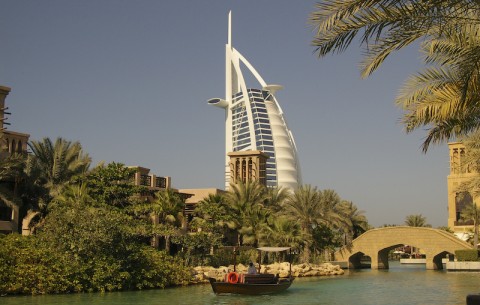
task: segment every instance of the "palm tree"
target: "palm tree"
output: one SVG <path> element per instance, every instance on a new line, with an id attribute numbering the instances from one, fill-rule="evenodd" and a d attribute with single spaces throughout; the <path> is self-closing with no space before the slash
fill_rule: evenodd
<path id="1" fill-rule="evenodd" d="M 329 230 L 333 235 L 338 236 L 342 235 L 343 231 L 350 226 L 350 222 L 345 213 L 348 212 L 341 204 L 342 201 L 340 197 L 335 191 L 330 189 L 327 189 L 319 192 L 320 198 L 320 203 L 319 220 L 319 225 Z M 330 254 L 332 247 L 323 247 L 324 253 L 324 257 L 328 260 L 331 256 Z M 313 250 L 315 251 L 321 250 L 317 248 Z M 314 235 L 318 237 L 318 234 Z M 324 229 L 319 227 L 319 229 Z"/>
<path id="2" fill-rule="evenodd" d="M 89 205 L 93 204 L 93 200 L 89 194 L 89 189 L 88 191 L 87 183 L 81 183 L 79 184 L 66 185 L 56 197 L 51 201 L 55 204 L 76 205 Z"/>
<path id="3" fill-rule="evenodd" d="M 405 225 L 413 227 L 431 227 L 431 225 L 427 224 L 426 219 L 422 214 L 414 214 L 410 215 L 407 215 L 405 219 Z M 411 250 L 411 254 L 415 253 L 419 250 L 412 246 Z"/>
<path id="4" fill-rule="evenodd" d="M 5 157 L 0 158 L 0 181 L 14 181 L 14 178 L 18 176 L 23 170 L 25 166 L 25 156 L 18 154 L 12 154 L 14 155 L 9 155 Z"/>
<path id="5" fill-rule="evenodd" d="M 183 199 L 175 192 L 171 189 L 157 191 L 154 202 L 149 205 L 150 207 L 148 212 L 158 218 L 159 223 L 161 227 L 160 230 L 165 240 L 165 249 L 168 254 L 170 251 L 170 238 L 172 234 L 178 233 L 178 228 L 186 229 L 185 222 L 184 211 L 185 203 Z"/>
<path id="6" fill-rule="evenodd" d="M 269 187 L 268 186 L 266 195 L 265 206 L 273 212 L 279 212 L 281 209 L 282 203 L 288 198 L 290 194 L 290 190 L 286 188 L 280 187 Z"/>
<path id="7" fill-rule="evenodd" d="M 321 197 L 317 188 L 310 185 L 303 185 L 294 191 L 294 192 L 283 204 L 284 213 L 296 221 L 299 225 L 303 235 L 305 237 L 303 251 L 302 262 L 308 262 L 310 258 L 310 247 L 313 241 L 312 234 L 313 229 L 323 221 L 324 221 L 321 214 Z"/>
<path id="8" fill-rule="evenodd" d="M 480 60 L 478 56 L 480 48 L 480 24 L 460 24 L 453 30 L 446 30 L 441 37 L 424 44 L 422 48 L 425 55 L 425 62 L 430 65 L 419 73 L 411 77 L 406 83 L 401 93 L 395 101 L 405 112 L 402 122 L 406 127 L 406 131 L 410 132 L 423 126 L 428 126 L 428 134 L 423 144 L 423 150 L 426 152 L 430 143 L 440 143 L 459 135 L 467 135 L 476 130 L 480 127 L 480 111 L 478 106 L 480 102 L 479 88 L 480 76 Z"/>
<path id="9" fill-rule="evenodd" d="M 257 181 L 249 181 L 245 182 L 239 181 L 238 183 L 229 185 L 231 186 L 225 197 L 228 208 L 228 213 L 235 215 L 231 222 L 231 227 L 237 229 L 237 243 L 242 246 L 243 242 L 243 237 L 246 233 L 248 235 L 256 234 L 255 230 L 257 230 L 261 223 L 267 220 L 260 216 L 263 215 L 263 204 L 266 198 L 266 191 L 264 186 Z M 254 241 L 255 244 L 258 241 Z"/>
<path id="10" fill-rule="evenodd" d="M 270 211 L 261 205 L 255 205 L 250 208 L 245 215 L 244 226 L 239 229 L 239 233 L 242 234 L 243 240 L 242 238 L 243 243 L 257 247 L 259 246 L 260 241 L 264 235 L 264 231 L 267 230 L 268 224 L 268 220 L 271 215 Z"/>
<path id="11" fill-rule="evenodd" d="M 194 212 L 194 217 L 192 221 L 191 220 L 191 225 L 204 231 L 209 232 L 213 232 L 222 229 L 231 218 L 226 211 L 225 200 L 222 195 L 214 194 L 209 194 L 208 196 L 196 204 Z"/>
<path id="12" fill-rule="evenodd" d="M 365 57 L 362 64 L 362 75 L 367 76 L 376 70 L 391 53 L 409 45 L 418 40 L 423 39 L 427 41 L 440 37 L 446 32 L 466 24 L 478 25 L 480 21 L 480 5 L 478 1 L 456 0 L 400 0 L 396 1 L 374 0 L 323 0 L 316 4 L 316 10 L 311 13 L 309 20 L 316 30 L 316 34 L 312 43 L 319 57 L 335 52 L 339 53 L 345 51 L 356 37 L 360 35 L 360 40 L 365 52 Z"/>
<path id="13" fill-rule="evenodd" d="M 339 228 L 348 225 L 348 221 L 343 213 L 341 205 L 342 201 L 340 197 L 335 191 L 330 189 L 327 189 L 319 192 L 320 198 L 320 211 L 318 212 L 320 216 L 321 223 L 331 228 Z"/>
<path id="14" fill-rule="evenodd" d="M 471 221 L 473 222 L 474 230 L 474 239 L 473 243 L 475 248 L 478 248 L 478 225 L 480 221 L 480 209 L 475 202 L 472 201 L 470 204 L 466 205 L 462 211 L 461 212 L 461 218 L 465 221 Z"/>
<path id="15" fill-rule="evenodd" d="M 262 234 L 260 240 L 261 245 L 276 246 L 282 247 L 287 246 L 293 249 L 299 249 L 303 243 L 304 239 L 300 226 L 296 220 L 284 215 L 272 215 L 268 220 L 268 225 L 263 228 Z M 278 253 L 280 257 L 282 261 L 286 252 Z M 272 255 L 274 256 L 278 254 Z"/>
<path id="16" fill-rule="evenodd" d="M 360 36 L 361 43 L 365 48 L 365 55 L 362 65 L 362 75 L 366 77 L 376 70 L 390 54 L 420 39 L 424 41 L 422 45 L 427 51 L 426 63 L 440 65 L 440 69 L 428 68 L 408 82 L 403 94 L 397 99 L 397 103 L 406 111 L 403 121 L 408 132 L 422 126 L 429 126 L 430 130 L 423 144 L 424 152 L 428 149 L 429 144 L 448 140 L 452 135 L 467 134 L 479 127 L 479 91 L 478 80 L 480 60 L 478 56 L 479 42 L 480 6 L 479 1 L 457 0 L 403 0 L 395 1 L 373 0 L 325 0 L 318 4 L 316 10 L 310 15 L 310 21 L 317 31 L 313 44 L 320 57 L 332 52 L 342 52 L 348 47 L 355 37 Z"/>
<path id="17" fill-rule="evenodd" d="M 91 158 L 83 152 L 82 148 L 79 142 L 73 142 L 67 141 L 62 138 L 57 138 L 54 144 L 49 138 L 45 138 L 41 141 L 33 141 L 28 144 L 33 154 L 28 156 L 26 160 L 25 167 L 26 183 L 22 187 L 22 198 L 29 210 L 23 227 L 31 227 L 32 215 L 44 217 L 48 210 L 48 206 L 52 199 L 59 195 L 62 191 L 62 187 L 67 183 L 75 176 L 85 174 L 90 166 Z"/>
<path id="18" fill-rule="evenodd" d="M 28 144 L 32 151 L 37 165 L 42 172 L 47 187 L 50 189 L 53 196 L 57 194 L 61 185 L 66 182 L 74 176 L 86 173 L 91 163 L 91 158 L 83 152 L 81 144 L 78 142 L 73 142 L 73 143 L 62 138 L 57 138 L 54 144 L 49 138 L 45 138 L 41 141 L 33 141 Z"/>
<path id="19" fill-rule="evenodd" d="M 368 230 L 369 227 L 367 219 L 364 214 L 364 211 L 359 210 L 351 201 L 341 201 L 339 210 L 342 210 L 342 215 L 344 215 L 346 224 L 345 229 L 346 233 L 345 238 L 345 244 L 350 244 L 352 240 L 356 238 Z"/>
<path id="20" fill-rule="evenodd" d="M 0 158 L 0 205 L 4 205 L 13 211 L 16 215 L 13 220 L 16 221 L 21 209 L 23 205 L 20 194 L 21 194 L 21 189 L 19 192 L 20 183 L 25 181 L 24 166 L 25 168 L 25 156 L 16 154 L 14 155 L 10 155 Z M 11 213 L 9 213 L 5 219 L 11 220 Z M 18 226 L 18 223 L 14 224 Z"/>
<path id="21" fill-rule="evenodd" d="M 422 214 L 414 214 L 410 215 L 407 215 L 405 219 L 405 225 L 413 227 L 431 227 L 431 225 L 427 224 L 426 219 Z"/>
<path id="22" fill-rule="evenodd" d="M 9 155 L 5 157 L 0 158 L 0 182 L 9 184 L 13 184 L 8 189 L 9 196 L 16 196 L 18 183 L 25 177 L 24 171 L 26 158 L 22 155 L 18 154 L 13 155 Z M 0 196 L 5 192 L 1 191 Z"/>
<path id="23" fill-rule="evenodd" d="M 269 221 L 269 226 L 267 226 L 263 237 L 264 243 L 273 246 L 289 246 L 293 248 L 299 248 L 303 240 L 303 237 L 301 229 L 298 223 L 289 217 L 282 215 L 276 217 L 271 217 Z"/>

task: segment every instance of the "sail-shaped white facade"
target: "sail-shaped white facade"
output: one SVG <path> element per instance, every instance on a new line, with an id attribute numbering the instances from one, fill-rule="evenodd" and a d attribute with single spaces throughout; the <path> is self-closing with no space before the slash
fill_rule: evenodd
<path id="1" fill-rule="evenodd" d="M 229 152 L 256 150 L 262 151 L 269 156 L 266 166 L 266 176 L 267 186 L 295 189 L 301 184 L 300 167 L 295 143 L 291 132 L 287 125 L 283 112 L 275 96 L 276 91 L 283 87 L 279 85 L 268 85 L 251 64 L 232 46 L 231 25 L 231 11 L 228 20 L 228 41 L 226 45 L 226 86 L 225 99 L 216 98 L 208 100 L 208 104 L 225 109 L 226 142 L 225 161 L 225 185 L 227 190 L 230 183 Z M 241 68 L 242 63 L 260 84 L 258 89 L 247 87 Z"/>

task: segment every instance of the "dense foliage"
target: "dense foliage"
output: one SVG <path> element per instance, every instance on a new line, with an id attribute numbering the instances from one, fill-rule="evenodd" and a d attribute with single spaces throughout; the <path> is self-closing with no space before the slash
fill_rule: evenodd
<path id="1" fill-rule="evenodd" d="M 223 196 L 211 196 L 200 202 L 197 206 L 193 225 L 210 234 L 222 234 L 224 238 L 224 244 L 254 246 L 293 246 L 299 254 L 295 259 L 304 262 L 321 261 L 328 260 L 332 252 L 338 247 L 350 244 L 352 240 L 368 229 L 368 224 L 363 212 L 358 210 L 352 202 L 342 200 L 338 194 L 332 190 L 320 190 L 308 185 L 302 186 L 292 192 L 281 189 L 272 189 L 264 187 L 254 181 L 244 183 L 232 184 L 229 191 Z"/>
<path id="2" fill-rule="evenodd" d="M 72 154 L 78 153 L 78 158 L 82 156 L 79 144 L 70 145 L 68 141 L 57 140 L 55 145 L 46 145 L 52 142 L 44 139 L 35 151 L 42 151 L 41 159 L 36 156 L 8 158 L 2 162 L 3 177 L 9 177 L 23 171 L 17 186 L 23 190 L 46 190 L 41 197 L 33 195 L 13 198 L 10 203 L 37 213 L 39 218 L 33 225 L 35 229 L 35 235 L 21 236 L 14 234 L 0 237 L 0 295 L 11 294 L 38 294 L 154 288 L 188 283 L 190 272 L 180 257 L 174 257 L 149 245 L 149 241 L 157 231 L 149 216 L 132 208 L 139 205 L 139 199 L 145 189 L 134 185 L 132 177 L 135 171 L 118 163 L 111 163 L 105 166 L 101 165 L 88 172 L 83 166 L 81 171 L 75 172 L 71 170 L 75 166 L 61 166 L 56 162 L 51 162 L 50 156 L 59 156 L 57 149 L 69 157 L 61 160 L 79 161 Z M 4 189 L 1 196 L 14 196 Z M 27 198 L 33 204 L 22 204 L 23 198 Z M 41 173 L 48 170 L 47 175 Z M 63 169 L 67 173 L 60 173 Z"/>
<path id="3" fill-rule="evenodd" d="M 38 294 L 95 291 L 107 291 L 164 287 L 171 285 L 184 284 L 188 281 L 190 273 L 182 264 L 180 260 L 147 246 L 140 246 L 132 251 L 131 255 L 120 260 L 114 255 L 95 255 L 79 257 L 67 252 L 59 251 L 34 236 L 28 237 L 13 234 L 0 237 L 0 294 Z"/>
<path id="4" fill-rule="evenodd" d="M 322 190 L 306 185 L 294 191 L 266 187 L 255 182 L 232 184 L 228 192 L 208 196 L 198 203 L 192 215 L 185 214 L 185 197 L 172 189 L 153 191 L 143 186 L 136 185 L 134 178 L 137 170 L 115 162 L 89 169 L 90 158 L 84 154 L 79 143 L 58 139 L 54 144 L 48 139 L 30 144 L 34 153 L 29 156 L 14 156 L 0 161 L 0 179 L 4 181 L 17 177 L 12 183 L 23 195 L 18 196 L 7 187 L 0 190 L 0 198 L 10 206 L 19 206 L 22 215 L 31 215 L 34 220 L 29 225 L 32 236 L 22 236 L 15 234 L 0 237 L 0 294 L 34 294 L 124 290 L 163 287 L 188 283 L 191 276 L 190 267 L 200 265 L 220 266 L 232 263 L 232 251 L 224 251 L 221 247 L 230 245 L 261 246 L 293 246 L 297 255 L 295 259 L 307 262 L 325 260 L 338 247 L 348 244 L 356 237 L 368 229 L 366 218 L 352 202 L 343 200 L 332 190 Z M 257 260 L 257 250 L 239 252 L 238 262 Z M 265 262 L 279 258 L 269 255 L 262 258 Z"/>

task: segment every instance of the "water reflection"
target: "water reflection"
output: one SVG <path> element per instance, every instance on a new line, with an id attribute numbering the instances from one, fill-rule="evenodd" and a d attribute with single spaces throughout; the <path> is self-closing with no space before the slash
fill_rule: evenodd
<path id="1" fill-rule="evenodd" d="M 401 266 L 391 262 L 389 270 L 373 270 L 347 271 L 345 276 L 308 278 L 297 278 L 289 290 L 279 294 L 266 296 L 214 295 L 209 284 L 160 290 L 138 291 L 132 292 L 81 294 L 27 297 L 5 297 L 0 299 L 2 305 L 130 305 L 157 305 L 196 304 L 228 305 L 287 304 L 322 304 L 329 305 L 333 304 L 384 305 L 408 304 L 437 305 L 464 305 L 467 294 L 480 292 L 480 273 L 450 273 L 442 271 L 425 270 L 425 266 Z"/>

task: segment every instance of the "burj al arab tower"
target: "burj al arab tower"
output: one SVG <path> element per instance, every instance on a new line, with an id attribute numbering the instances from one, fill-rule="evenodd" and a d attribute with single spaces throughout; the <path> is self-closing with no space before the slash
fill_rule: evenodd
<path id="1" fill-rule="evenodd" d="M 258 151 L 267 156 L 265 167 L 265 184 L 270 187 L 282 187 L 295 190 L 301 183 L 300 167 L 295 143 L 291 132 L 288 126 L 283 112 L 274 94 L 283 87 L 279 85 L 267 84 L 251 64 L 232 46 L 231 25 L 231 11 L 228 17 L 228 40 L 226 46 L 226 82 L 225 99 L 215 98 L 208 100 L 208 104 L 225 109 L 226 145 L 225 174 L 225 184 L 227 190 L 233 177 L 229 154 L 253 151 Z M 257 88 L 251 88 L 247 87 L 241 67 L 246 68 L 258 82 Z"/>

